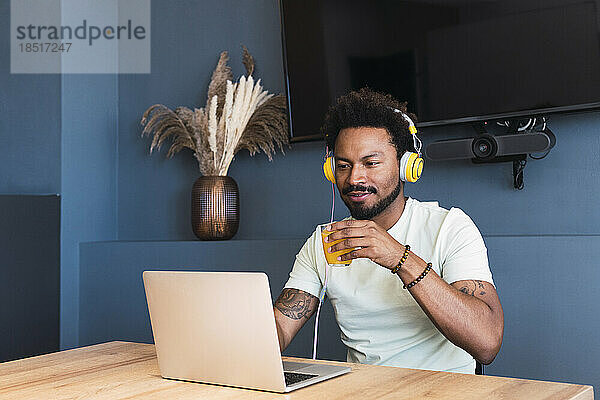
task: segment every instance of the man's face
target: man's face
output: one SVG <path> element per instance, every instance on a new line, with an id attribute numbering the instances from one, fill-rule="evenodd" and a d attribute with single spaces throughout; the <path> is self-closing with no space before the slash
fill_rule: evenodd
<path id="1" fill-rule="evenodd" d="M 360 127 L 358 128 L 347 128 L 340 131 L 335 144 L 335 176 L 338 188 L 342 199 L 350 211 L 353 218 L 362 220 L 371 219 L 378 215 L 394 202 L 402 190 L 402 184 L 399 178 L 399 168 L 396 149 L 390 141 L 390 137 L 385 128 Z"/>

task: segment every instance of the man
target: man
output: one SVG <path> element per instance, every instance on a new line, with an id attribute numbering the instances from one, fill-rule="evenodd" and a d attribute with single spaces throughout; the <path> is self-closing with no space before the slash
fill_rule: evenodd
<path id="1" fill-rule="evenodd" d="M 458 208 L 447 210 L 434 203 L 426 203 L 405 197 L 399 171 L 399 162 L 405 151 L 415 151 L 406 116 L 406 104 L 401 104 L 391 97 L 364 88 L 340 98 L 327 114 L 323 128 L 328 146 L 334 152 L 336 185 L 353 218 L 331 224 L 328 241 L 345 240 L 332 246 L 331 251 L 355 249 L 348 254 L 341 256 L 341 260 L 353 260 L 350 267 L 329 267 L 327 294 L 333 306 L 343 342 L 348 348 L 347 361 L 373 364 L 468 373 L 474 373 L 475 359 L 484 364 L 491 363 L 500 349 L 503 333 L 503 314 L 488 265 L 487 251 L 480 233 L 469 217 Z M 298 254 L 289 279 L 274 306 L 274 311 L 281 350 L 285 349 L 298 331 L 317 309 L 320 290 L 325 279 L 325 260 L 318 226 Z"/>

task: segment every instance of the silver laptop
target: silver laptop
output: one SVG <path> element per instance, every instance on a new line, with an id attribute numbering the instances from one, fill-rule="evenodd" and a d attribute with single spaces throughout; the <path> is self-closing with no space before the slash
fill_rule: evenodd
<path id="1" fill-rule="evenodd" d="M 265 273 L 145 271 L 143 275 L 144 284 L 160 372 L 164 378 L 168 378 L 278 392 L 287 392 L 349 372 L 351 368 L 338 366 L 282 361 L 279 346 L 268 279 Z"/>

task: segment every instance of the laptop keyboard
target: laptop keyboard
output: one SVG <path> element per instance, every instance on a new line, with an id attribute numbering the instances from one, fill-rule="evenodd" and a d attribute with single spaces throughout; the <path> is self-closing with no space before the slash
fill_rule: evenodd
<path id="1" fill-rule="evenodd" d="M 317 376 L 319 375 L 311 374 L 300 373 L 290 372 L 284 372 L 286 386 L 289 386 Z"/>

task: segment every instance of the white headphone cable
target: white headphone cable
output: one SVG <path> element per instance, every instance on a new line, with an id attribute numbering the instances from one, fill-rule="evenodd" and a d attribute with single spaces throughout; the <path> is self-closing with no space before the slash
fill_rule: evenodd
<path id="1" fill-rule="evenodd" d="M 312 358 L 316 359 L 317 346 L 318 338 L 318 325 L 321 307 L 324 302 L 328 282 L 330 265 L 326 262 L 325 267 L 325 278 L 322 289 L 319 295 L 319 302 L 315 319 L 315 323 L 313 345 L 313 351 Z M 331 182 L 332 192 L 332 202 L 330 220 L 329 224 L 333 223 L 334 216 L 335 202 L 335 186 L 333 182 Z M 329 155 L 329 151 L 327 147 L 326 152 L 326 156 Z M 331 162 L 334 162 L 333 157 Z"/>
<path id="2" fill-rule="evenodd" d="M 319 296 L 319 302 L 315 319 L 314 337 L 313 344 L 313 349 L 312 360 L 316 360 L 317 347 L 318 335 L 318 325 L 321 307 L 324 302 L 324 298 L 325 298 L 328 281 L 329 273 L 329 268 L 330 268 L 328 263 L 326 263 L 325 268 L 325 280 L 323 286 Z"/>

